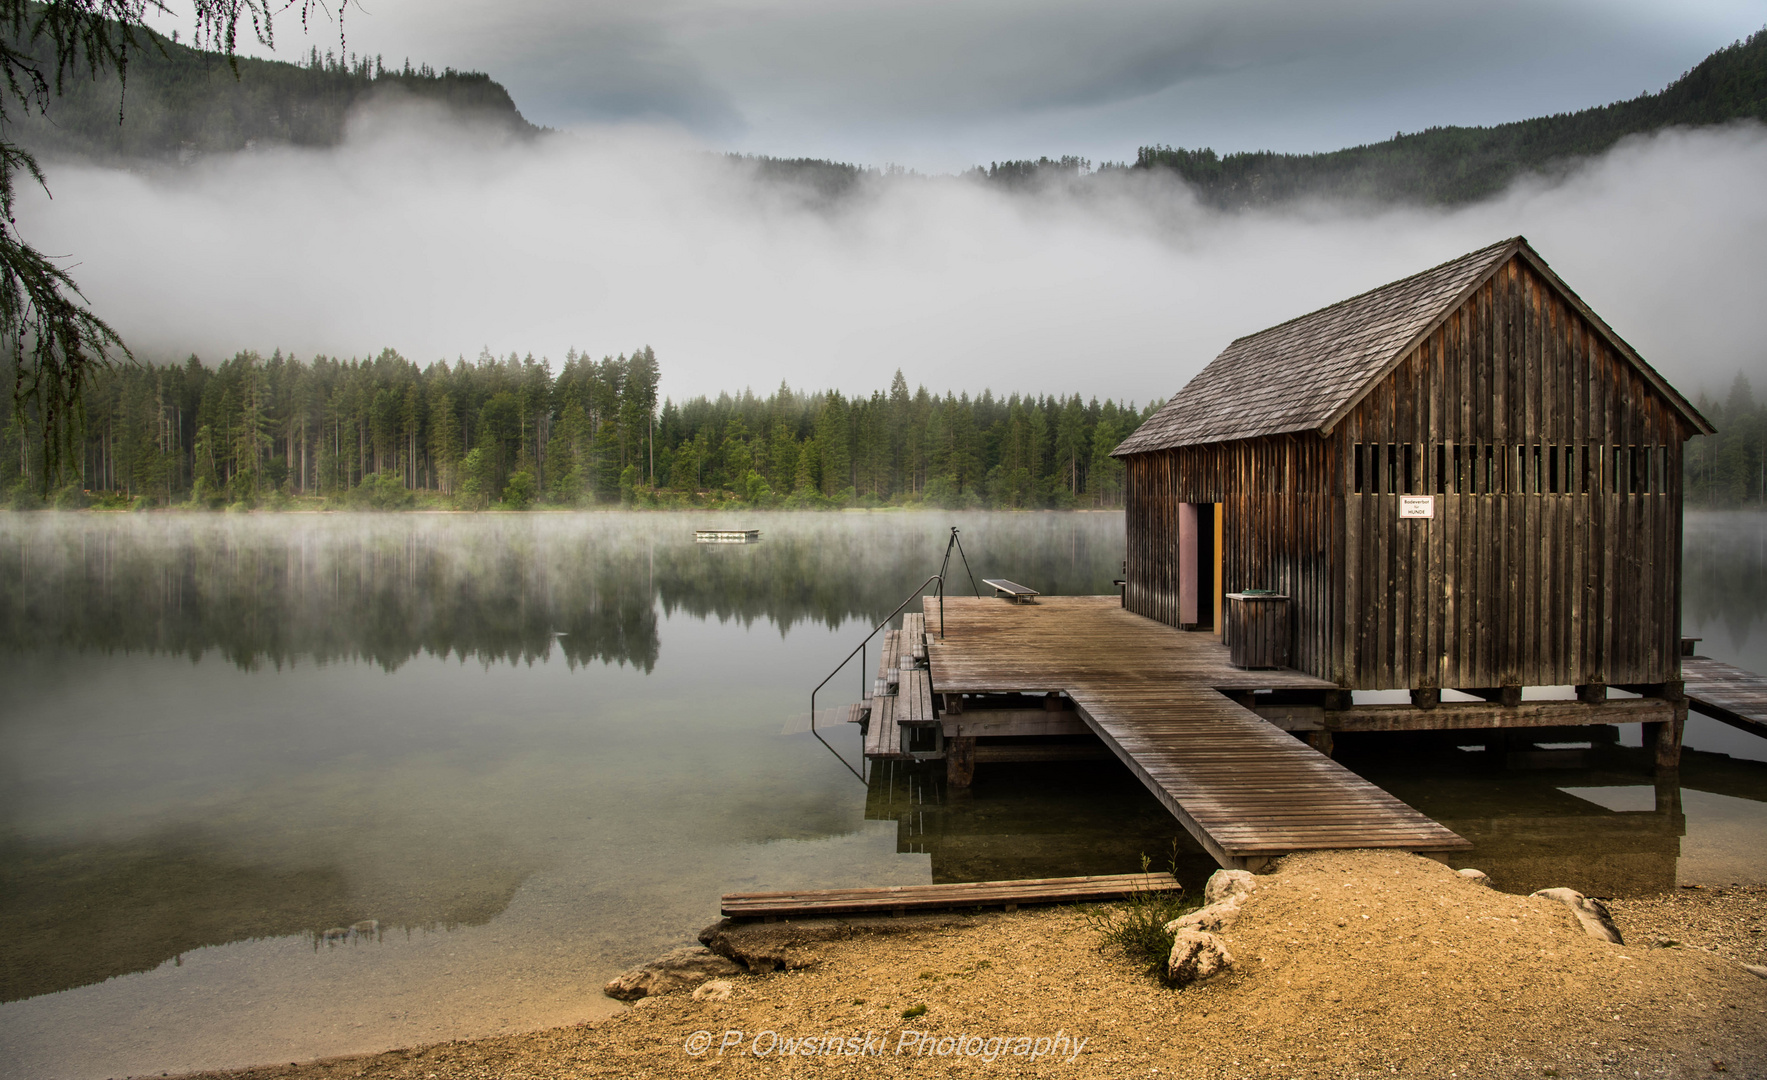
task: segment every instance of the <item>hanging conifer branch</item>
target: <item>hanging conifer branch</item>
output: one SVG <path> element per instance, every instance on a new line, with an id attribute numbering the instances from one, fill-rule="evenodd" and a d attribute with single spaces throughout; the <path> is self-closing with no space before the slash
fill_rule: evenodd
<path id="1" fill-rule="evenodd" d="M 45 113 L 73 77 L 97 78 L 112 72 L 125 89 L 130 54 L 158 42 L 144 21 L 148 16 L 175 14 L 162 0 L 0 0 L 0 233 L 0 345 L 11 353 L 15 410 L 35 410 L 41 437 L 42 465 L 39 485 L 45 493 L 60 480 L 64 461 L 80 434 L 84 388 L 95 371 L 132 357 L 118 333 L 86 307 L 86 300 L 63 265 L 22 239 L 13 213 L 20 175 L 50 191 L 35 156 L 11 140 L 10 123 L 17 108 Z M 304 29 L 315 9 L 329 16 L 331 9 L 318 0 L 193 0 L 194 44 L 224 53 L 237 74 L 236 54 L 240 22 L 249 21 L 254 39 L 272 49 L 275 15 L 297 9 Z M 336 10 L 341 44 L 346 0 L 340 0 Z M 123 96 L 119 93 L 119 123 L 123 118 Z"/>

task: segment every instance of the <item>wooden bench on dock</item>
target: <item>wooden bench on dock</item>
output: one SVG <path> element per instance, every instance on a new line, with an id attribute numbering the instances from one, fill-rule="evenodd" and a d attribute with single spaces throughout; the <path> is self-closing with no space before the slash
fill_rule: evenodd
<path id="1" fill-rule="evenodd" d="M 983 579 L 983 583 L 990 585 L 994 589 L 996 597 L 1004 597 L 1015 603 L 1028 603 L 1035 602 L 1035 598 L 1042 595 L 1037 591 L 1005 579 Z"/>
<path id="2" fill-rule="evenodd" d="M 1175 890 L 1179 884 L 1167 873 L 1132 874 L 784 892 L 734 893 L 722 896 L 721 914 L 734 918 L 806 917 L 996 907 L 1013 910 L 1022 904 L 1054 904 L 1120 900 L 1132 894 Z"/>

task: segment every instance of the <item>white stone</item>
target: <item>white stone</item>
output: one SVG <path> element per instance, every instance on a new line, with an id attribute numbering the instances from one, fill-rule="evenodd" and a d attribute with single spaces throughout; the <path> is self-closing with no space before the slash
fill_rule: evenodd
<path id="1" fill-rule="evenodd" d="M 1226 900 L 1200 908 L 1168 923 L 1164 928 L 1168 934 L 1187 929 L 1218 933 L 1230 927 L 1236 919 L 1248 894 L 1240 893 Z"/>
<path id="2" fill-rule="evenodd" d="M 1591 936 L 1613 944 L 1624 944 L 1621 934 L 1604 905 L 1572 889 L 1560 887 L 1536 891 L 1532 896 L 1552 900 L 1563 904 L 1569 908 L 1584 931 Z"/>
<path id="3" fill-rule="evenodd" d="M 1208 879 L 1204 889 L 1204 897 L 1205 905 L 1213 905 L 1236 896 L 1248 893 L 1257 888 L 1257 881 L 1254 875 L 1249 872 L 1241 870 L 1222 869 L 1217 871 Z"/>
<path id="4" fill-rule="evenodd" d="M 1471 881 L 1486 886 L 1491 886 L 1490 876 L 1480 870 L 1472 868 L 1464 868 L 1457 871 L 1458 875 Z"/>
<path id="5" fill-rule="evenodd" d="M 1231 967 L 1234 961 L 1223 940 L 1213 933 L 1191 930 L 1181 930 L 1176 933 L 1174 945 L 1168 960 L 1168 976 L 1174 984 L 1181 987 L 1207 979 Z"/>
<path id="6" fill-rule="evenodd" d="M 712 980 L 701 985 L 692 992 L 693 1000 L 726 1001 L 730 999 L 735 985 L 727 980 Z"/>
<path id="7" fill-rule="evenodd" d="M 676 949 L 649 963 L 629 970 L 605 985 L 604 992 L 607 996 L 628 1001 L 695 987 L 715 978 L 739 973 L 741 969 L 736 963 L 700 945 Z"/>

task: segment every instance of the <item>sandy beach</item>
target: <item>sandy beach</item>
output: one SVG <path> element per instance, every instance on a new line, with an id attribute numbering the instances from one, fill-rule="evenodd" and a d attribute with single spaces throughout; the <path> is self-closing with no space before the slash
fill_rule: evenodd
<path id="1" fill-rule="evenodd" d="M 842 1075 L 1048 1075 L 1082 1077 L 1444 1077 L 1767 1076 L 1767 981 L 1742 966 L 1767 962 L 1767 888 L 1711 886 L 1612 906 L 1627 943 L 1611 945 L 1584 934 L 1566 907 L 1551 901 L 1499 893 L 1426 859 L 1387 851 L 1293 855 L 1266 876 L 1225 939 L 1236 961 L 1228 973 L 1178 991 L 1105 948 L 1075 910 L 1058 908 L 971 915 L 904 932 L 859 932 L 844 940 L 806 946 L 815 959 L 801 970 L 734 977 L 727 1001 L 697 1000 L 686 991 L 647 999 L 613 1019 L 574 1027 L 363 1056 L 203 1075 L 236 1078 L 463 1078 Z"/>

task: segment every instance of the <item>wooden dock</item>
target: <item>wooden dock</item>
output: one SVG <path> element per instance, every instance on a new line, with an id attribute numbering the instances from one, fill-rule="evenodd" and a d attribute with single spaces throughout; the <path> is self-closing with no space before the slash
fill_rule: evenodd
<path id="1" fill-rule="evenodd" d="M 1070 903 L 1119 900 L 1129 895 L 1178 889 L 1178 883 L 1168 873 L 1133 874 L 800 891 L 725 894 L 720 907 L 725 917 L 746 918 L 808 917 L 996 907 L 1012 910 L 1023 904 Z"/>
<path id="2" fill-rule="evenodd" d="M 1226 650 L 1208 634 L 1186 633 L 1123 610 L 1117 597 L 1045 597 L 1035 606 L 950 597 L 945 600 L 946 637 L 928 644 L 931 688 L 945 704 L 945 732 L 984 731 L 997 712 L 968 710 L 967 701 L 998 700 L 1001 695 L 1042 695 L 1050 727 L 1073 715 L 1110 748 L 1222 866 L 1257 868 L 1273 856 L 1300 849 L 1378 847 L 1433 852 L 1469 847 L 1466 841 L 1229 698 L 1230 693 L 1269 690 L 1335 691 L 1333 684 L 1291 670 L 1247 671 L 1230 666 Z M 1010 710 L 1015 722 L 1035 720 L 1038 710 Z"/>
<path id="3" fill-rule="evenodd" d="M 1767 737 L 1767 678 L 1706 657 L 1691 657 L 1682 658 L 1681 667 L 1688 707 L 1692 710 L 1758 736 Z"/>
<path id="4" fill-rule="evenodd" d="M 1123 609 L 1118 596 L 1043 596 L 1037 605 L 1015 605 L 999 599 L 945 598 L 945 639 L 933 638 L 929 653 L 935 692 L 945 695 L 967 693 L 1061 693 L 1073 686 L 1128 679 L 1160 678 L 1218 690 L 1336 690 L 1335 684 L 1292 670 L 1241 670 L 1229 664 L 1228 650 L 1208 633 L 1186 633 Z"/>

